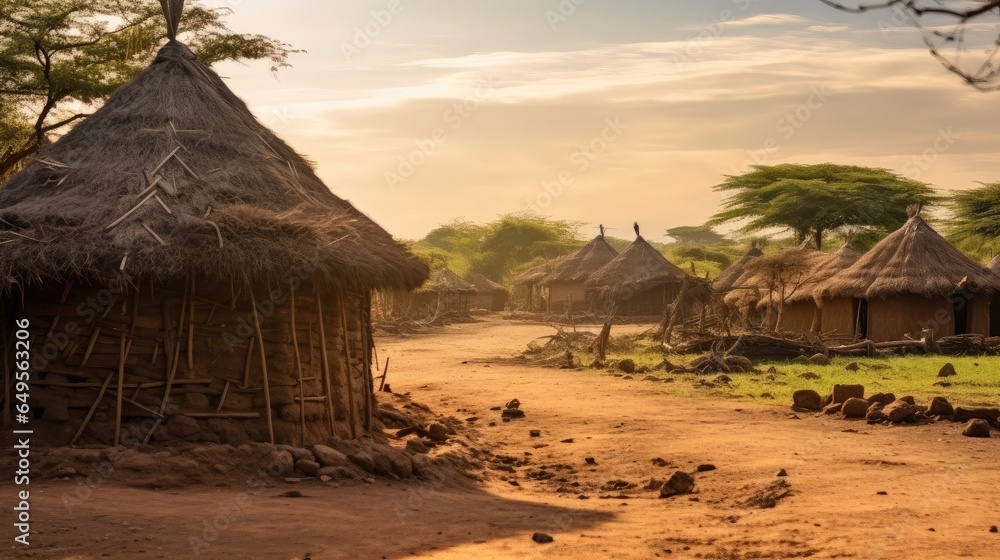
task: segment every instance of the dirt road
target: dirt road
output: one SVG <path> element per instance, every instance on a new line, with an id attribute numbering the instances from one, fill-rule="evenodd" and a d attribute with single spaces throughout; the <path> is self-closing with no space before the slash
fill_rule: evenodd
<path id="1" fill-rule="evenodd" d="M 796 420 L 785 407 L 670 397 L 658 383 L 617 378 L 597 372 L 530 368 L 492 360 L 519 352 L 531 338 L 552 332 L 547 326 L 490 322 L 448 327 L 433 334 L 380 340 L 379 355 L 391 358 L 390 380 L 393 390 L 460 419 L 477 417 L 469 431 L 480 449 L 490 449 L 497 456 L 481 485 L 384 482 L 329 487 L 297 486 L 305 498 L 278 498 L 289 486 L 246 491 L 205 487 L 156 492 L 104 485 L 86 500 L 66 503 L 76 488 L 72 483 L 46 482 L 33 491 L 34 544 L 27 550 L 5 546 L 17 558 L 95 559 L 100 558 L 317 558 L 721 558 L 997 558 L 1000 536 L 989 528 L 1000 523 L 1000 493 L 995 489 L 1000 439 L 978 440 L 961 437 L 960 426 L 948 423 L 898 428 L 799 414 Z M 717 469 L 695 475 L 697 493 L 665 499 L 642 488 L 651 478 L 666 479 L 676 470 L 692 472 L 706 463 Z M 773 483 L 782 468 L 793 492 L 770 509 L 749 508 L 744 502 Z M 527 417 L 504 424 L 490 409 L 517 397 Z M 530 540 L 535 530 L 553 535 L 555 542 L 541 546 Z"/>

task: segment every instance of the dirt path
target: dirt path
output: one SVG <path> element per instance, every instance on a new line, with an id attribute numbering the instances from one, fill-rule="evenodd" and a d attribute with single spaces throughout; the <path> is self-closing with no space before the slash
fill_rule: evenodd
<path id="1" fill-rule="evenodd" d="M 792 420 L 785 408 L 724 401 L 682 399 L 662 394 L 655 383 L 625 380 L 589 371 L 544 370 L 489 361 L 521 350 L 529 339 L 552 332 L 549 326 L 481 323 L 449 327 L 431 335 L 380 340 L 380 357 L 391 356 L 390 383 L 395 390 L 456 418 L 478 417 L 470 431 L 480 444 L 513 464 L 512 472 L 490 470 L 481 486 L 386 483 L 340 487 L 302 486 L 306 498 L 277 498 L 288 486 L 243 492 L 229 488 L 202 488 L 157 492 L 107 486 L 68 510 L 63 499 L 76 489 L 68 483 L 45 483 L 34 492 L 35 542 L 28 553 L 12 547 L 18 558 L 265 558 L 269 559 L 314 558 L 736 558 L 996 558 L 1000 535 L 988 531 L 1000 522 L 1000 495 L 995 488 L 1000 439 L 976 440 L 960 437 L 960 427 L 949 423 L 895 429 L 808 415 Z M 651 477 L 665 479 L 676 469 L 692 471 L 700 464 L 714 464 L 717 470 L 696 474 L 697 494 L 664 499 L 641 488 Z M 769 510 L 742 505 L 754 492 L 773 483 L 778 470 L 785 469 L 793 493 Z M 527 418 L 504 424 L 492 408 L 517 397 Z M 529 539 L 535 530 L 552 534 L 556 542 L 540 546 Z M 195 557 L 190 538 L 214 539 Z M 610 489 L 608 481 L 637 484 L 638 488 Z M 203 531 L 214 519 L 221 528 L 217 535 Z"/>

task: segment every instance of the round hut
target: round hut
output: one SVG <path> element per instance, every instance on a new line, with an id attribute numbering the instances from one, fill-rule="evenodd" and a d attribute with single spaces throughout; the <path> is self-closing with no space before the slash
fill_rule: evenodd
<path id="1" fill-rule="evenodd" d="M 497 312 L 504 310 L 510 294 L 506 288 L 500 284 L 493 281 L 481 274 L 473 273 L 465 279 L 476 289 L 477 293 L 472 299 L 471 305 L 474 308 Z"/>
<path id="2" fill-rule="evenodd" d="M 819 284 L 852 265 L 861 257 L 854 248 L 850 237 L 839 250 L 833 253 L 826 253 L 813 249 L 784 255 L 786 262 L 801 264 L 801 271 L 788 281 L 784 286 L 784 298 L 780 297 L 782 290 L 776 286 L 771 296 L 763 298 L 758 304 L 758 309 L 766 309 L 769 305 L 778 309 L 771 312 L 776 331 L 794 333 L 813 333 L 821 331 L 822 311 L 814 300 L 813 293 Z M 838 332 L 831 324 L 831 330 L 825 331 L 833 336 Z M 841 338 L 846 333 L 840 332 Z"/>
<path id="3" fill-rule="evenodd" d="M 238 444 L 250 441 L 306 445 L 337 438 L 360 438 L 373 430 L 370 300 L 372 289 L 413 289 L 426 278 L 427 268 L 376 224 L 326 187 L 306 160 L 255 119 L 245 104 L 176 37 L 183 1 L 163 0 L 169 40 L 149 67 L 9 181 L 0 192 L 0 267 L 5 282 L 2 296 L 6 361 L 13 364 L 12 339 L 25 331 L 30 338 L 31 413 L 35 439 L 54 445 L 89 443 L 110 444 L 180 440 Z M 10 419 L 10 398 L 4 418 Z"/>
<path id="4" fill-rule="evenodd" d="M 525 311 L 544 311 L 547 307 L 544 287 L 540 284 L 554 265 L 558 263 L 561 258 L 557 258 L 531 267 L 516 275 L 513 280 L 518 301 L 524 301 Z"/>
<path id="5" fill-rule="evenodd" d="M 1000 290 L 1000 278 L 952 245 L 927 224 L 919 214 L 919 208 L 910 208 L 910 217 L 903 227 L 885 238 L 852 265 L 823 282 L 814 291 L 814 297 L 823 310 L 824 329 L 842 333 L 848 325 L 856 337 L 869 339 L 876 342 L 898 340 L 906 337 L 919 338 L 924 329 L 932 329 L 935 338 L 960 334 L 990 334 L 990 302 L 994 293 Z"/>
<path id="6" fill-rule="evenodd" d="M 470 306 L 471 298 L 478 293 L 475 287 L 461 278 L 448 268 L 442 268 L 432 272 L 425 284 L 414 292 L 415 305 L 432 309 L 435 315 L 447 312 L 468 313 Z"/>
<path id="7" fill-rule="evenodd" d="M 686 276 L 682 270 L 668 261 L 663 255 L 649 244 L 641 235 L 637 235 L 634 242 L 610 262 L 595 272 L 585 284 L 588 289 L 595 290 L 596 300 L 608 310 L 614 309 L 618 315 L 645 316 L 653 315 L 660 316 L 664 313 L 666 306 L 674 301 Z"/>
<path id="8" fill-rule="evenodd" d="M 548 311 L 555 313 L 565 312 L 570 304 L 578 308 L 585 306 L 584 302 L 593 303 L 585 287 L 585 281 L 597 271 L 618 256 L 618 252 L 607 242 L 602 233 L 575 253 L 562 258 L 551 266 L 550 270 L 539 282 L 549 290 Z"/>
<path id="9" fill-rule="evenodd" d="M 743 275 L 752 260 L 763 255 L 763 251 L 754 243 L 749 250 L 738 260 L 725 269 L 712 284 L 712 288 L 716 293 L 723 294 L 727 293 Z"/>

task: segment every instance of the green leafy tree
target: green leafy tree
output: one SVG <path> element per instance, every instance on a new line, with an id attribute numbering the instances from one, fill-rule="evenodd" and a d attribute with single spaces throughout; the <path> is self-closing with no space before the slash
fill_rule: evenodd
<path id="1" fill-rule="evenodd" d="M 165 28 L 160 3 L 155 0 L 0 0 L 0 183 L 21 166 L 54 136 L 74 122 L 87 116 L 87 111 L 133 78 L 147 66 L 165 40 Z M 194 1 L 185 9 L 179 40 L 184 42 L 208 65 L 228 60 L 269 60 L 273 71 L 286 66 L 288 56 L 295 51 L 287 44 L 262 35 L 233 33 L 223 20 L 232 10 L 207 8 Z"/>
<path id="2" fill-rule="evenodd" d="M 754 166 L 752 171 L 741 175 L 727 176 L 725 182 L 715 187 L 717 191 L 731 193 L 723 203 L 723 211 L 713 216 L 707 225 L 717 225 L 729 222 L 743 222 L 743 232 L 753 232 L 775 228 L 789 228 L 800 243 L 811 236 L 817 246 L 822 246 L 823 237 L 827 232 L 841 228 L 871 228 L 886 231 L 898 228 L 907 220 L 906 207 L 912 204 L 932 204 L 940 199 L 927 184 L 906 178 L 884 169 L 826 164 L 813 165 L 786 164 L 773 166 Z"/>
<path id="3" fill-rule="evenodd" d="M 726 242 L 726 238 L 713 230 L 711 226 L 705 225 L 699 226 L 682 226 L 671 228 L 666 230 L 666 234 L 680 243 L 687 243 L 708 245 Z"/>
<path id="4" fill-rule="evenodd" d="M 473 270 L 495 280 L 505 277 L 522 264 L 534 261 L 539 258 L 548 259 L 569 253 L 583 244 L 575 238 L 580 225 L 572 222 L 523 215 L 505 215 L 488 226 L 479 252 L 473 261 Z"/>
<path id="5" fill-rule="evenodd" d="M 949 238 L 958 246 L 982 258 L 988 258 L 1000 251 L 1000 183 L 990 183 L 980 188 L 955 192 L 949 203 L 952 215 L 949 225 Z"/>

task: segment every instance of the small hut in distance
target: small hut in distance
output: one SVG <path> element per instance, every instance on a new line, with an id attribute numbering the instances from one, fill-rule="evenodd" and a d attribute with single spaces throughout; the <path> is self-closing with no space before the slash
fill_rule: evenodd
<path id="1" fill-rule="evenodd" d="M 149 67 L 10 180 L 0 192 L 0 254 L 5 351 L 10 353 L 13 319 L 27 319 L 34 352 L 31 373 L 34 438 L 50 445 L 144 443 L 177 440 L 238 444 L 255 441 L 305 446 L 335 438 L 358 438 L 373 432 L 370 300 L 373 289 L 413 289 L 427 277 L 427 268 L 379 226 L 328 189 L 301 156 L 258 121 L 224 81 L 176 39 L 183 1 L 163 0 L 169 39 Z"/>
<path id="2" fill-rule="evenodd" d="M 431 309 L 435 315 L 447 312 L 467 313 L 470 308 L 472 297 L 478 293 L 476 288 L 470 283 L 465 281 L 448 268 L 442 268 L 433 272 L 423 286 L 414 291 L 414 302 L 417 306 L 421 306 Z"/>
<path id="3" fill-rule="evenodd" d="M 474 273 L 467 276 L 466 280 L 477 290 L 477 294 L 472 298 L 471 306 L 476 309 L 481 309 L 495 312 L 504 310 L 510 295 L 507 289 L 503 286 L 478 273 Z"/>
<path id="4" fill-rule="evenodd" d="M 925 328 L 933 330 L 935 338 L 960 334 L 990 335 L 990 302 L 993 295 L 1000 290 L 1000 278 L 951 244 L 930 227 L 919 214 L 919 206 L 908 209 L 910 217 L 903 227 L 886 237 L 851 266 L 817 286 L 814 297 L 822 309 L 823 332 L 841 332 L 847 325 L 858 338 L 866 338 L 876 342 L 903 339 L 907 334 L 918 339 Z"/>
<path id="5" fill-rule="evenodd" d="M 687 275 L 679 268 L 671 263 L 639 234 L 638 224 L 635 224 L 637 236 L 633 243 L 610 262 L 595 272 L 585 284 L 587 288 L 595 290 L 596 299 L 608 310 L 615 310 L 618 315 L 638 315 L 661 316 L 668 304 L 672 303 L 679 293 L 682 284 Z"/>

